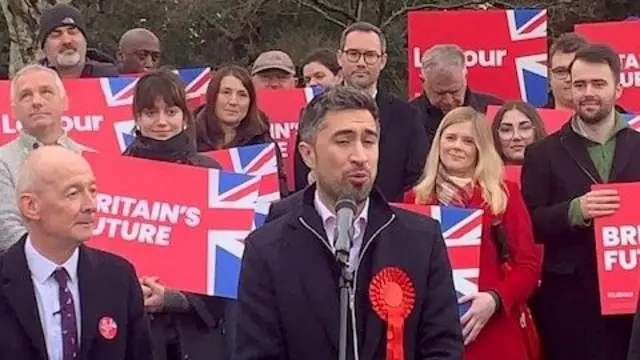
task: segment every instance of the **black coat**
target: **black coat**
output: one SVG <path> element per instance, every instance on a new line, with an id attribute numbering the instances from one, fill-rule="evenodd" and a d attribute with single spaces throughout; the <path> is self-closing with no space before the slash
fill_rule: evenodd
<path id="1" fill-rule="evenodd" d="M 287 202 L 298 208 L 287 210 L 285 215 L 266 224 L 248 236 L 241 269 L 238 308 L 237 338 L 233 359 L 239 360 L 270 359 L 284 360 L 288 359 L 323 360 L 338 358 L 339 302 L 338 280 L 340 271 L 325 234 L 320 218 L 313 205 L 315 186 L 310 186 L 303 194 L 302 206 L 297 206 L 296 201 Z M 409 276 L 416 292 L 415 306 L 404 323 L 405 359 L 437 360 L 462 359 L 463 346 L 451 271 L 444 242 L 437 221 L 403 210 L 389 207 L 380 194 L 376 192 L 372 194 L 359 265 L 355 278 L 355 319 L 360 358 L 370 360 L 385 359 L 386 325 L 373 311 L 368 295 L 370 280 L 383 268 L 397 266 Z"/>
<path id="2" fill-rule="evenodd" d="M 422 128 L 419 112 L 406 102 L 386 93 L 378 92 L 376 102 L 379 110 L 380 124 L 380 138 L 378 172 L 375 183 L 378 188 L 387 200 L 393 202 L 398 202 L 402 200 L 406 191 L 410 190 L 418 181 L 423 173 L 427 155 L 430 147 L 430 141 Z M 294 157 L 295 189 L 300 190 L 306 187 L 309 169 L 304 163 L 296 145 Z"/>
<path id="3" fill-rule="evenodd" d="M 124 259 L 112 254 L 90 248 L 83 245 L 79 247 L 78 275 L 80 299 L 81 335 L 81 346 L 79 360 L 152 360 L 148 321 L 144 315 L 142 294 L 133 266 Z M 48 360 L 46 345 L 41 323 L 34 289 L 24 250 L 27 234 L 21 240 L 12 246 L 0 259 L 0 340 L 0 360 Z M 103 316 L 111 316 L 118 326 L 116 337 L 112 340 L 105 339 L 98 332 L 98 323 Z"/>
<path id="4" fill-rule="evenodd" d="M 438 108 L 432 105 L 424 93 L 410 101 L 411 104 L 420 110 L 422 118 L 420 123 L 424 126 L 430 141 L 435 137 L 435 133 L 442 120 L 444 117 L 444 113 Z M 487 94 L 473 92 L 470 88 L 467 87 L 463 104 L 463 106 L 467 106 L 471 107 L 478 112 L 485 113 L 489 105 L 502 105 L 504 102 L 500 99 L 491 95 Z"/>
<path id="5" fill-rule="evenodd" d="M 572 130 L 570 121 L 561 130 L 527 147 L 522 175 L 522 191 L 530 213 L 536 241 L 544 244 L 544 259 L 541 286 L 535 297 L 534 313 L 546 351 L 545 360 L 585 359 L 594 360 L 621 360 L 626 358 L 631 327 L 632 316 L 602 316 L 600 309 L 594 231 L 593 226 L 573 227 L 569 224 L 568 214 L 570 201 L 590 191 L 591 185 L 602 181 L 587 151 L 586 140 Z M 628 128 L 617 133 L 614 158 L 609 183 L 640 181 L 640 162 L 634 160 L 634 156 L 640 152 L 640 133 Z"/>
<path id="6" fill-rule="evenodd" d="M 229 347 L 233 340 L 226 336 L 228 330 L 232 331 L 235 324 L 233 319 L 227 319 L 225 315 L 227 306 L 233 306 L 232 301 L 219 298 L 189 293 L 184 293 L 189 304 L 189 308 L 185 311 L 177 311 L 154 313 L 149 314 L 151 321 L 151 336 L 154 353 L 154 360 L 166 360 L 167 356 L 166 346 L 168 339 L 172 338 L 174 333 L 177 333 L 179 350 L 183 358 L 193 360 L 210 360 L 227 359 L 229 355 Z M 138 135 L 124 154 L 126 156 L 178 163 L 209 168 L 220 168 L 219 164 L 209 157 L 196 153 L 187 140 L 185 132 L 165 141 L 158 141 Z"/>

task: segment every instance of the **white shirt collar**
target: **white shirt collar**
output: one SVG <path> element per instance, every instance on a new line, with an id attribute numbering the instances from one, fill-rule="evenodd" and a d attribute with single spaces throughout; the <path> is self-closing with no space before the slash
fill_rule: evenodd
<path id="1" fill-rule="evenodd" d="M 321 218 L 324 226 L 327 226 L 327 223 L 336 219 L 336 215 L 320 200 L 317 189 L 314 196 L 314 206 Z M 368 213 L 370 201 L 368 197 L 363 208 L 363 209 L 354 222 L 355 224 L 359 225 L 363 229 L 368 219 Z"/>
<path id="2" fill-rule="evenodd" d="M 25 253 L 28 267 L 34 279 L 38 282 L 42 284 L 51 277 L 55 270 L 61 267 L 67 271 L 71 282 L 75 282 L 77 278 L 77 273 L 79 254 L 78 248 L 77 247 L 68 260 L 60 266 L 48 259 L 38 252 L 33 245 L 29 236 L 28 236 L 25 243 Z"/>

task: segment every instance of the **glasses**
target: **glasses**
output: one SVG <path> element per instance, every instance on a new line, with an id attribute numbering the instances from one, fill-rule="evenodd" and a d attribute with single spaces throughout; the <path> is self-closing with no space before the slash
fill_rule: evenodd
<path id="1" fill-rule="evenodd" d="M 501 140 L 510 140 L 514 138 L 517 131 L 521 138 L 532 138 L 534 135 L 535 127 L 530 124 L 526 125 L 522 125 L 515 128 L 512 126 L 500 126 L 498 129 L 498 135 Z"/>
<path id="2" fill-rule="evenodd" d="M 368 65 L 373 65 L 377 63 L 382 56 L 382 54 L 379 54 L 374 51 L 369 51 L 363 52 L 356 50 L 350 49 L 352 50 L 345 50 L 341 51 L 346 55 L 347 60 L 352 63 L 357 63 L 362 56 L 364 58 L 364 62 Z"/>
<path id="3" fill-rule="evenodd" d="M 562 80 L 566 79 L 569 75 L 569 71 L 568 67 L 562 66 L 558 66 L 560 67 L 555 67 L 551 69 L 551 72 L 556 79 Z"/>

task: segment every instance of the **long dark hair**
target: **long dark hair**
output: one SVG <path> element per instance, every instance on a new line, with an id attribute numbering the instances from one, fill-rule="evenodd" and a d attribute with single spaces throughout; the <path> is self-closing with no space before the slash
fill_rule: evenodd
<path id="1" fill-rule="evenodd" d="M 162 68 L 148 72 L 143 75 L 138 81 L 135 86 L 132 106 L 133 114 L 136 119 L 140 116 L 144 110 L 153 109 L 157 106 L 155 104 L 158 99 L 162 99 L 167 106 L 175 106 L 181 109 L 184 117 L 184 125 L 186 134 L 189 140 L 189 144 L 195 149 L 195 127 L 193 116 L 187 105 L 185 89 L 185 85 L 178 75 L 168 68 Z"/>
<path id="2" fill-rule="evenodd" d="M 246 89 L 249 95 L 250 102 L 246 117 L 241 122 L 236 129 L 236 136 L 226 147 L 232 147 L 241 146 L 251 140 L 258 136 L 265 136 L 269 134 L 269 128 L 267 123 L 261 116 L 257 104 L 256 91 L 248 71 L 242 67 L 231 65 L 220 68 L 213 74 L 209 83 L 206 94 L 206 102 L 204 110 L 204 116 L 199 117 L 197 126 L 198 128 L 198 143 L 214 149 L 218 149 L 223 145 L 224 135 L 219 119 L 215 112 L 215 109 L 220 89 L 222 79 L 228 76 L 232 76 L 238 79 Z"/>
<path id="3" fill-rule="evenodd" d="M 543 138 L 547 135 L 543 120 L 535 108 L 526 102 L 520 101 L 514 101 L 503 104 L 496 114 L 491 125 L 491 130 L 496 149 L 501 158 L 505 161 L 507 160 L 504 154 L 499 137 L 498 130 L 505 115 L 509 111 L 516 110 L 522 113 L 531 121 L 534 128 L 534 142 Z"/>

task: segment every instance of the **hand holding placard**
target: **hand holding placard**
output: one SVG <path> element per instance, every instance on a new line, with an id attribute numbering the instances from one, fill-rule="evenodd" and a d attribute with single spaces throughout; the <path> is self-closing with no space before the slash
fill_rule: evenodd
<path id="1" fill-rule="evenodd" d="M 600 189 L 598 190 L 593 190 L 580 197 L 580 204 L 584 220 L 589 220 L 597 217 L 613 215 L 620 207 L 620 198 L 616 189 Z"/>

